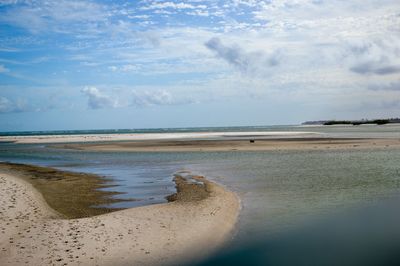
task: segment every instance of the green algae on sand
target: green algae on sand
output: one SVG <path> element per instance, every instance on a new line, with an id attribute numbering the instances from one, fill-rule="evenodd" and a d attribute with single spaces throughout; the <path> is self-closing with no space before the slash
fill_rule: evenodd
<path id="1" fill-rule="evenodd" d="M 0 169 L 5 172 L 14 174 L 32 184 L 42 194 L 48 205 L 61 215 L 68 219 L 88 217 L 115 211 L 121 209 L 102 207 L 114 203 L 125 201 L 131 201 L 135 199 L 118 199 L 113 197 L 121 192 L 105 191 L 104 188 L 112 187 L 111 180 L 101 176 L 92 174 L 57 170 L 53 168 L 5 162 L 0 162 Z"/>
<path id="2" fill-rule="evenodd" d="M 210 184 L 208 180 L 201 176 L 187 176 L 185 177 L 179 174 L 175 174 L 174 180 L 176 187 L 177 192 L 173 194 L 166 197 L 169 202 L 194 202 L 203 200 L 210 196 L 210 190 L 209 188 Z"/>

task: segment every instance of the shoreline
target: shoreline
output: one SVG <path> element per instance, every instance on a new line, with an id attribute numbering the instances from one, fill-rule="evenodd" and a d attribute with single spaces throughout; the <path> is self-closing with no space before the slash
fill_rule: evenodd
<path id="1" fill-rule="evenodd" d="M 233 236 L 240 209 L 240 200 L 236 194 L 215 183 L 198 176 L 184 177 L 180 181 L 176 180 L 177 190 L 176 198 L 172 202 L 121 210 L 96 216 L 77 219 L 64 219 L 52 209 L 33 185 L 17 176 L 6 172 L 0 166 L 0 200 L 1 206 L 0 219 L 2 225 L 0 235 L 0 265 L 21 265 L 27 263 L 35 265 L 51 264 L 60 265 L 79 265 L 163 265 L 197 261 L 212 254 Z"/>

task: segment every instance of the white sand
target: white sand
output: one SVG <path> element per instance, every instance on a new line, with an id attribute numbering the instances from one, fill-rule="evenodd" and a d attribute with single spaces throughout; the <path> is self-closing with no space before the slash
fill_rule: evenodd
<path id="1" fill-rule="evenodd" d="M 176 133 L 160 133 L 126 134 L 98 134 L 76 135 L 49 135 L 27 136 L 4 136 L 0 137 L 0 141 L 12 141 L 18 143 L 60 143 L 83 142 L 115 141 L 140 140 L 163 140 L 186 139 L 199 139 L 222 138 L 237 138 L 249 136 L 260 137 L 268 137 L 272 138 L 285 137 L 308 137 L 321 135 L 320 133 L 310 132 L 293 132 L 288 132 L 210 132 Z"/>
<path id="2" fill-rule="evenodd" d="M 210 183 L 211 196 L 201 201 L 195 202 L 176 202 L 129 209 L 89 218 L 67 220 L 57 218 L 57 213 L 50 209 L 41 195 L 28 182 L 0 171 L 0 265 L 69 265 L 165 265 L 194 260 L 209 255 L 231 237 L 238 215 L 240 204 L 236 195 L 216 184 Z"/>

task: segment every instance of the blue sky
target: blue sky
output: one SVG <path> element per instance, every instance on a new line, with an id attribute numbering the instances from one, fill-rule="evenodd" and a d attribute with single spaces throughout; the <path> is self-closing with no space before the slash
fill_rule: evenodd
<path id="1" fill-rule="evenodd" d="M 50 1 L 0 0 L 0 131 L 29 130 L 208 126 L 287 124 L 299 123 L 305 120 L 370 118 L 400 116 L 400 2 L 396 0 L 295 0 L 161 1 L 153 0 L 131 1 Z"/>

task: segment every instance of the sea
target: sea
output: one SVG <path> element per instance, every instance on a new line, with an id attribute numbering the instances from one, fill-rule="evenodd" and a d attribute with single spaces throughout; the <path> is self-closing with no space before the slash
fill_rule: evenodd
<path id="1" fill-rule="evenodd" d="M 0 161 L 31 164 L 52 167 L 63 170 L 92 173 L 110 178 L 115 185 L 109 189 L 123 193 L 115 197 L 133 198 L 138 200 L 113 204 L 108 207 L 127 208 L 167 202 L 165 197 L 175 192 L 174 174 L 183 170 L 202 175 L 221 184 L 239 195 L 242 207 L 236 234 L 236 239 L 245 239 L 264 234 L 268 235 L 294 227 L 318 216 L 333 214 L 337 211 L 355 206 L 370 204 L 397 195 L 400 191 L 400 149 L 389 148 L 354 150 L 265 151 L 193 152 L 130 152 L 82 151 L 59 148 L 45 144 L 18 144 L 2 142 L 0 146 Z M 158 129 L 82 130 L 70 131 L 16 132 L 1 132 L 0 136 L 9 136 L 83 134 L 111 134 L 197 132 L 296 131 L 317 132 L 329 137 L 379 137 L 400 139 L 400 125 L 369 126 L 293 126 L 221 127 Z"/>

